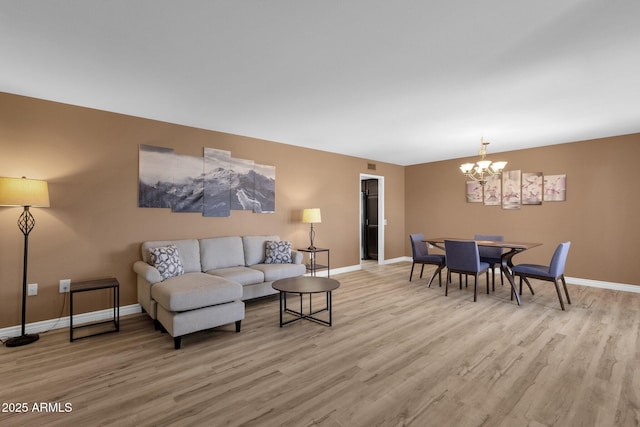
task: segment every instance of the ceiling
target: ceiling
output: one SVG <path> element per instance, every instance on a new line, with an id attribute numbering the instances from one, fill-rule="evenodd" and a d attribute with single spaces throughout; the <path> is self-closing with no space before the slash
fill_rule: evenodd
<path id="1" fill-rule="evenodd" d="M 407 165 L 477 155 L 481 136 L 491 142 L 488 158 L 497 152 L 640 132 L 640 0 L 545 0 L 529 1 L 489 0 L 243 0 L 110 0 L 0 1 L 0 91 L 269 140 L 402 165 Z"/>

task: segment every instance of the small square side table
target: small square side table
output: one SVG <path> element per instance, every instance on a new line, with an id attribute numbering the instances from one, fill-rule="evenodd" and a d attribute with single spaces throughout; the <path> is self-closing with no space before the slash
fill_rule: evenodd
<path id="1" fill-rule="evenodd" d="M 71 283 L 69 292 L 70 296 L 70 343 L 75 340 L 107 333 L 119 331 L 119 281 L 114 277 L 101 279 L 76 282 Z M 73 300 L 76 293 L 99 290 L 104 289 L 112 289 L 113 293 L 113 318 L 109 320 L 88 323 L 77 326 L 73 325 Z M 113 324 L 114 329 L 74 338 L 74 330 L 100 325 L 103 324 Z"/>

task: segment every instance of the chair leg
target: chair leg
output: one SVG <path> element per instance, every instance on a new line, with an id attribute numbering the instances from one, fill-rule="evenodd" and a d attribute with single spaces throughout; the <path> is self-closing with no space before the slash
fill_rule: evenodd
<path id="1" fill-rule="evenodd" d="M 495 290 L 495 265 L 493 265 L 490 267 L 491 271 L 492 289 L 494 292 Z M 488 288 L 488 284 L 487 282 L 487 286 Z"/>
<path id="2" fill-rule="evenodd" d="M 420 277 L 422 280 L 424 268 L 425 264 L 422 264 L 421 268 Z"/>
<path id="3" fill-rule="evenodd" d="M 561 294 L 560 289 L 558 285 L 558 282 L 555 278 L 553 281 L 556 289 L 558 298 L 561 306 L 561 308 L 564 312 L 565 309 Z"/>
<path id="4" fill-rule="evenodd" d="M 489 293 L 489 270 L 487 270 L 486 273 L 487 292 L 488 295 Z M 495 291 L 495 282 L 493 285 L 493 291 Z"/>
<path id="5" fill-rule="evenodd" d="M 448 286 L 450 282 L 451 278 L 451 271 L 449 270 L 448 269 L 447 274 L 445 286 L 445 296 L 448 296 Z"/>
<path id="6" fill-rule="evenodd" d="M 474 302 L 478 301 L 477 300 L 477 290 L 478 274 L 476 273 L 474 277 Z M 468 277 L 468 276 L 469 275 L 465 276 Z"/>
<path id="7" fill-rule="evenodd" d="M 562 275 L 561 278 L 563 285 L 564 289 L 568 304 L 571 304 L 570 298 L 568 292 L 564 275 Z"/>
<path id="8" fill-rule="evenodd" d="M 527 277 L 524 277 L 524 280 L 530 290 L 531 294 L 534 295 L 536 295 L 535 294 L 531 285 Z M 521 290 L 521 294 L 522 296 L 522 292 Z"/>
<path id="9" fill-rule="evenodd" d="M 523 285 L 522 287 L 523 282 L 523 278 L 524 277 L 520 276 L 519 285 L 519 294 L 522 296 L 523 291 L 522 293 Z"/>
<path id="10" fill-rule="evenodd" d="M 411 283 L 412 277 L 412 275 L 414 270 L 415 262 L 412 265 L 410 274 L 410 278 L 409 280 Z"/>

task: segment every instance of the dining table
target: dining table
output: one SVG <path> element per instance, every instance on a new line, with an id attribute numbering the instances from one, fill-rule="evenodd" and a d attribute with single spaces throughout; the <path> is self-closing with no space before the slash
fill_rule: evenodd
<path id="1" fill-rule="evenodd" d="M 501 255 L 501 263 L 500 268 L 512 287 L 511 298 L 515 295 L 518 306 L 521 302 L 520 296 L 515 282 L 515 278 L 511 270 L 514 265 L 512 261 L 514 256 L 526 250 L 542 245 L 542 243 L 532 242 L 518 242 L 502 241 L 480 240 L 456 238 L 444 237 L 437 237 L 435 238 L 425 238 L 424 242 L 440 249 L 445 250 L 445 240 L 456 240 L 475 241 L 478 246 L 503 248 L 501 249 L 505 250 Z M 533 291 L 528 283 L 527 285 L 533 294 Z"/>

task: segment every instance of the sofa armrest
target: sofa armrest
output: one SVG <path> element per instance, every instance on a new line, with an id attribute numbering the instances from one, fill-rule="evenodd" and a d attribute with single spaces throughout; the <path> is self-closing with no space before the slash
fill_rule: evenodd
<path id="1" fill-rule="evenodd" d="M 133 266 L 134 272 L 145 279 L 145 280 L 151 284 L 154 284 L 162 281 L 161 275 L 157 269 L 143 261 L 136 261 Z"/>
<path id="2" fill-rule="evenodd" d="M 302 264 L 304 256 L 305 255 L 301 252 L 292 250 L 291 253 L 292 263 L 295 264 Z"/>

